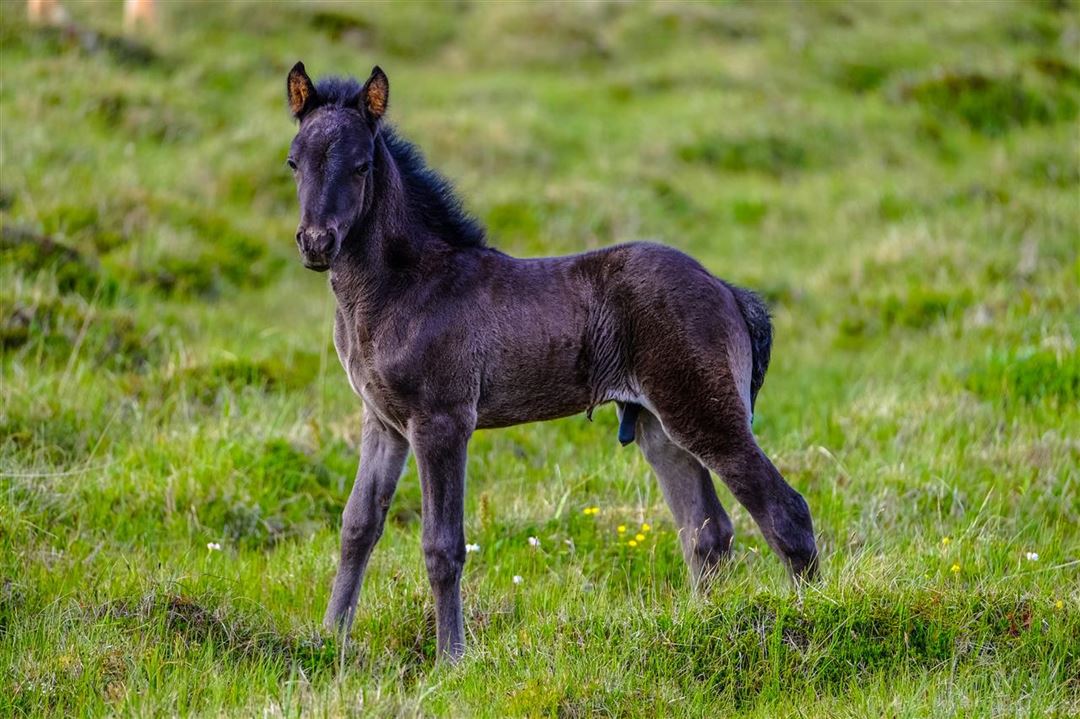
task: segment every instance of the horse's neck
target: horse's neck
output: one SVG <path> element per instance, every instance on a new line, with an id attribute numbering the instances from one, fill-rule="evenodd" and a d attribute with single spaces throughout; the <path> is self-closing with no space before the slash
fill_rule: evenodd
<path id="1" fill-rule="evenodd" d="M 386 275 L 387 247 L 404 205 L 404 192 L 400 175 L 384 142 L 379 137 L 375 144 L 375 166 L 369 197 L 365 198 L 365 207 L 358 209 L 359 218 L 341 248 L 342 257 L 332 272 L 332 285 L 341 300 L 359 299 L 341 296 L 341 291 L 352 292 L 368 292 Z"/>
<path id="2" fill-rule="evenodd" d="M 342 249 L 342 256 L 331 271 L 331 285 L 341 310 L 358 322 L 373 324 L 388 309 L 387 304 L 392 301 L 392 296 L 400 294 L 416 279 L 411 266 L 419 261 L 426 238 L 410 230 L 416 227 L 404 213 L 406 205 L 398 183 L 390 182 L 391 187 L 378 187 L 368 216 L 361 219 L 363 227 L 356 230 Z"/>
<path id="3" fill-rule="evenodd" d="M 355 320 L 370 324 L 374 322 L 385 305 L 393 280 L 392 271 L 387 260 L 386 237 L 376 232 L 364 232 L 341 250 L 343 255 L 331 271 L 330 284 L 341 311 Z"/>
<path id="4" fill-rule="evenodd" d="M 332 271 L 331 282 L 340 307 L 358 321 L 375 323 L 378 317 L 386 316 L 389 303 L 408 300 L 411 290 L 422 293 L 431 273 L 420 269 L 423 264 L 429 265 L 450 246 L 450 242 L 436 235 L 436 230 L 428 226 L 407 195 L 408 190 L 404 178 L 384 141 L 380 138 L 376 142 L 376 173 L 371 208 L 359 223 L 363 225 L 341 250 L 345 255 Z"/>

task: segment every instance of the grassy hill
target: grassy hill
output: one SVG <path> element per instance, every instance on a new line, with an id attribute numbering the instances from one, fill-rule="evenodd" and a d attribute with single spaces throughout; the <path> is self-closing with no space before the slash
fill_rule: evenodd
<path id="1" fill-rule="evenodd" d="M 119 34 L 119 3 L 66 2 L 73 24 L 59 29 L 28 27 L 23 2 L 0 4 L 0 344 L 0 715 L 374 715 L 1060 716 L 1080 714 L 1080 14 L 1074 2 L 415 4 L 162 3 L 159 29 L 129 38 Z M 614 412 L 476 434 L 469 459 L 467 540 L 482 547 L 468 558 L 464 588 L 470 651 L 457 668 L 434 667 L 433 610 L 419 548 L 420 493 L 414 464 L 402 481 L 363 590 L 352 643 L 338 645 L 319 628 L 334 568 L 341 509 L 356 468 L 360 408 L 334 356 L 327 279 L 300 267 L 292 238 L 298 214 L 285 154 L 293 132 L 284 103 L 284 75 L 298 58 L 314 74 L 365 74 L 378 62 L 391 77 L 391 121 L 452 179 L 497 246 L 516 255 L 561 254 L 638 238 L 663 241 L 692 253 L 716 274 L 761 291 L 775 311 L 776 345 L 754 425 L 762 445 L 812 508 L 823 554 L 823 580 L 797 595 L 744 510 L 719 488 L 736 526 L 735 562 L 705 597 L 691 592 L 667 508 L 638 449 L 617 447 Z"/>

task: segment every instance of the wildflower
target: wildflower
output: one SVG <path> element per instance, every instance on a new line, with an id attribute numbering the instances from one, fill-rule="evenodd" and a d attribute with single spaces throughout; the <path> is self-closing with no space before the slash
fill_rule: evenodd
<path id="1" fill-rule="evenodd" d="M 954 564 L 951 566 L 950 571 L 955 574 L 960 572 L 961 568 L 959 564 Z"/>
<path id="2" fill-rule="evenodd" d="M 627 529 L 626 525 L 618 525 L 617 530 L 618 534 L 624 534 L 627 530 Z"/>
<path id="3" fill-rule="evenodd" d="M 1038 553 L 1028 551 L 1025 555 L 1026 559 L 1031 562 L 1038 561 L 1039 557 Z"/>
<path id="4" fill-rule="evenodd" d="M 222 547 L 220 543 L 216 542 L 210 542 L 206 544 L 208 551 L 221 551 Z"/>
<path id="5" fill-rule="evenodd" d="M 632 548 L 637 546 L 638 544 L 637 540 L 632 539 L 627 542 L 628 546 Z"/>
<path id="6" fill-rule="evenodd" d="M 643 523 L 641 526 L 641 531 L 644 532 L 649 532 L 651 529 L 651 525 L 647 523 Z"/>
<path id="7" fill-rule="evenodd" d="M 636 534 L 634 538 L 637 542 L 641 542 L 645 540 L 646 538 L 644 534 L 640 533 Z"/>
<path id="8" fill-rule="evenodd" d="M 480 544 L 466 544 L 465 549 L 467 553 L 477 552 L 480 551 Z"/>
<path id="9" fill-rule="evenodd" d="M 947 547 L 949 545 L 951 541 L 951 537 L 947 536 L 943 536 L 941 540 L 941 544 L 943 547 Z"/>
<path id="10" fill-rule="evenodd" d="M 528 541 L 529 545 L 535 548 L 540 548 L 540 540 L 534 536 L 529 536 Z"/>
<path id="11" fill-rule="evenodd" d="M 523 577 L 519 575 L 513 575 L 512 580 L 513 584 L 518 585 L 522 583 L 523 581 Z"/>
<path id="12" fill-rule="evenodd" d="M 598 506 L 591 506 L 583 509 L 583 514 L 587 516 L 592 516 L 598 514 L 600 510 Z"/>
<path id="13" fill-rule="evenodd" d="M 1063 609 L 1064 605 L 1064 604 L 1063 600 L 1059 599 L 1055 601 L 1054 606 L 1055 610 L 1059 610 Z"/>

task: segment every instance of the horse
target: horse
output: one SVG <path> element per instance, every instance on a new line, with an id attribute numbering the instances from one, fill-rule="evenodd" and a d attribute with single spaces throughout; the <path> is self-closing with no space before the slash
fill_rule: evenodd
<path id="1" fill-rule="evenodd" d="M 768 309 L 755 293 L 719 279 L 688 255 L 662 244 L 635 242 L 563 257 L 515 258 L 488 245 L 482 225 L 466 211 L 446 178 L 429 168 L 420 152 L 385 121 L 390 81 L 377 65 L 364 83 L 334 76 L 313 82 L 300 62 L 287 75 L 287 104 L 298 127 L 286 161 L 296 180 L 300 217 L 295 239 L 304 267 L 328 274 L 335 300 L 334 345 L 350 384 L 363 403 L 359 468 L 342 516 L 340 558 L 324 620 L 327 629 L 345 637 L 352 626 L 363 575 L 410 451 L 415 455 L 422 488 L 422 550 L 435 604 L 437 657 L 455 662 L 465 651 L 460 584 L 466 552 L 463 524 L 467 446 L 475 430 L 567 417 L 613 401 L 621 418 L 620 441 L 638 442 L 677 524 L 682 551 L 694 582 L 709 578 L 731 552 L 733 528 L 712 484 L 710 470 L 719 475 L 756 523 L 797 584 L 815 575 L 818 556 L 809 507 L 757 445 L 750 422 L 771 355 L 772 329 Z"/>

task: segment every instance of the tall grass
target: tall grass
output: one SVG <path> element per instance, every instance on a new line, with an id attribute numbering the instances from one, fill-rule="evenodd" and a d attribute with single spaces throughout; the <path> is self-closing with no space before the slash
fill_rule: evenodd
<path id="1" fill-rule="evenodd" d="M 30 28 L 21 3 L 4 2 L 0 16 L 0 220 L 0 715 L 405 715 L 1056 716 L 1080 714 L 1080 352 L 1079 65 L 1080 22 L 1071 2 L 720 4 L 164 4 L 159 31 L 125 39 L 114 3 L 67 3 L 75 29 Z M 294 257 L 295 199 L 284 159 L 292 131 L 283 103 L 284 74 L 300 58 L 315 75 L 388 70 L 392 121 L 451 177 L 498 247 L 519 255 L 552 254 L 647 238 L 690 251 L 718 275 L 760 290 L 776 315 L 775 359 L 758 403 L 755 432 L 788 480 L 808 498 L 824 552 L 822 581 L 796 593 L 743 509 L 718 485 L 737 528 L 735 559 L 707 593 L 693 593 L 660 492 L 637 448 L 619 449 L 613 412 L 478 434 L 471 444 L 467 498 L 469 555 L 464 586 L 470 652 L 457 668 L 434 666 L 433 611 L 419 550 L 419 485 L 410 465 L 370 569 L 350 643 L 337 643 L 318 626 L 334 569 L 338 520 L 356 468 L 360 409 L 334 357 L 330 334 L 333 306 L 324 278 L 304 271 Z"/>

